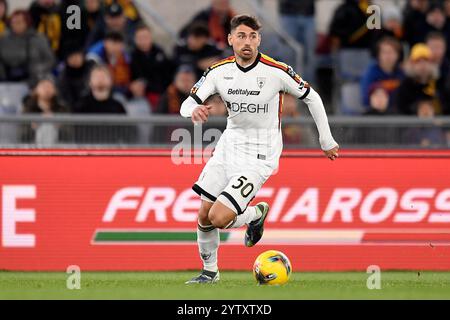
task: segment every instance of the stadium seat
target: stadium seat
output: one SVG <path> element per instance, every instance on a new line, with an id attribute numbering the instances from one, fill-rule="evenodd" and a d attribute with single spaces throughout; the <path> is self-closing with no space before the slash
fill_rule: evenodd
<path id="1" fill-rule="evenodd" d="M 0 114 L 16 114 L 20 113 L 23 98 L 26 96 L 29 91 L 27 83 L 5 83 L 0 83 Z"/>
<path id="2" fill-rule="evenodd" d="M 369 49 L 340 49 L 334 58 L 335 70 L 335 82 L 337 86 L 333 99 L 337 108 L 336 112 L 339 114 L 348 115 L 356 115 L 361 114 L 365 111 L 362 105 L 362 99 L 360 89 L 360 80 L 372 60 L 372 59 Z"/>
<path id="3" fill-rule="evenodd" d="M 342 81 L 359 81 L 366 70 L 368 65 L 372 62 L 372 58 L 368 49 L 342 49 L 337 53 L 336 60 L 336 67 L 338 78 Z"/>
<path id="4" fill-rule="evenodd" d="M 151 112 L 151 107 L 148 102 L 144 99 L 133 99 L 124 104 L 124 106 L 128 115 L 134 117 L 139 117 L 143 116 L 146 117 L 150 116 Z M 147 124 L 136 124 L 137 130 L 137 144 L 148 144 L 149 142 L 150 136 L 153 130 L 153 125 Z"/>
<path id="5" fill-rule="evenodd" d="M 362 114 L 365 110 L 363 107 L 360 86 L 360 82 L 349 82 L 341 85 L 340 90 L 340 94 L 339 113 L 345 115 L 358 115 Z"/>
<path id="6" fill-rule="evenodd" d="M 5 115 L 16 115 L 21 113 L 22 101 L 25 96 L 29 90 L 27 84 L 23 83 L 0 83 L 0 116 Z M 18 142 L 18 124 L 4 123 L 0 122 L 0 143 L 12 144 Z"/>

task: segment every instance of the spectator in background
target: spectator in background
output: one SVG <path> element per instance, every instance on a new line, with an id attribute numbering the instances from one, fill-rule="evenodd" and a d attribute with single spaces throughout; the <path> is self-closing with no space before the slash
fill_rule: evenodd
<path id="1" fill-rule="evenodd" d="M 49 76 L 45 76 L 37 81 L 29 96 L 25 97 L 24 101 L 23 112 L 26 113 L 39 113 L 49 115 L 54 113 L 65 112 L 68 110 L 58 99 L 57 90 L 53 77 Z"/>
<path id="2" fill-rule="evenodd" d="M 35 113 L 47 116 L 51 116 L 56 113 L 68 112 L 65 106 L 59 102 L 56 87 L 54 80 L 50 75 L 37 81 L 30 95 L 24 99 L 23 113 Z M 35 143 L 42 145 L 51 145 L 58 142 L 59 134 L 59 126 L 52 123 L 32 123 L 31 128 Z M 30 128 L 24 128 L 23 136 L 22 140 L 26 140 L 27 135 L 29 139 Z"/>
<path id="3" fill-rule="evenodd" d="M 50 73 L 55 63 L 55 59 L 47 40 L 41 35 L 36 33 L 31 27 L 31 20 L 26 10 L 17 10 L 11 15 L 9 25 L 10 31 L 4 37 L 0 38 L 0 80 L 13 82 L 22 81 L 32 82 L 37 78 Z"/>
<path id="4" fill-rule="evenodd" d="M 88 33 L 91 33 L 94 29 L 98 22 L 99 23 L 102 18 L 103 20 L 102 11 L 102 1 L 100 0 L 85 0 L 84 3 L 87 16 L 87 23 Z"/>
<path id="5" fill-rule="evenodd" d="M 167 89 L 165 93 L 161 97 L 157 112 L 167 114 L 179 114 L 180 108 L 183 101 L 189 96 L 191 88 L 193 87 L 196 81 L 196 75 L 193 68 L 189 65 L 185 65 L 178 68 L 173 82 Z"/>
<path id="6" fill-rule="evenodd" d="M 132 0 L 104 0 L 105 4 L 108 6 L 113 5 L 111 4 L 116 3 L 118 4 L 123 8 L 124 14 L 129 21 L 131 21 L 131 23 L 136 24 L 140 22 L 140 18 L 138 10 L 132 2 Z"/>
<path id="7" fill-rule="evenodd" d="M 446 17 L 448 18 L 446 19 L 450 19 L 450 0 L 444 0 L 443 3 L 443 5 Z"/>
<path id="8" fill-rule="evenodd" d="M 412 46 L 417 43 L 421 42 L 425 42 L 427 35 L 431 32 L 439 32 L 443 34 L 448 46 L 450 43 L 450 24 L 445 11 L 444 6 L 442 1 L 415 0 L 411 0 L 404 15 L 406 15 L 404 24 L 405 32 L 405 40 Z"/>
<path id="9" fill-rule="evenodd" d="M 370 48 L 371 34 L 366 26 L 367 20 L 367 8 L 370 2 L 366 0 L 345 0 L 345 2 L 339 6 L 335 12 L 330 25 L 330 29 L 329 33 L 332 39 L 332 49 L 336 50 L 340 48 Z"/>
<path id="10" fill-rule="evenodd" d="M 382 86 L 378 85 L 371 88 L 369 94 L 369 110 L 364 115 L 374 115 L 379 116 L 391 114 L 390 110 L 388 109 L 389 105 L 389 92 Z"/>
<path id="11" fill-rule="evenodd" d="M 133 46 L 133 37 L 135 29 L 134 23 L 128 19 L 125 15 L 122 7 L 118 3 L 114 2 L 111 5 L 107 6 L 104 14 L 104 18 L 99 20 L 94 28 L 88 37 L 87 42 L 87 46 L 88 48 L 92 46 L 105 38 L 106 35 L 111 32 L 121 33 L 125 40 L 126 46 L 127 44 L 127 49 L 131 49 Z"/>
<path id="12" fill-rule="evenodd" d="M 178 115 L 183 101 L 189 96 L 190 92 L 196 81 L 196 75 L 194 69 L 189 65 L 179 66 L 173 81 L 161 98 L 157 109 L 157 113 Z M 219 115 L 222 116 L 226 114 L 226 108 L 222 99 L 217 95 L 213 95 L 206 100 L 203 104 L 211 106 L 209 113 L 210 116 L 215 116 Z M 164 128 L 162 127 L 157 129 L 156 134 L 161 139 L 164 141 L 170 141 L 173 131 L 178 128 L 174 126 L 167 126 Z"/>
<path id="13" fill-rule="evenodd" d="M 402 140 L 398 136 L 397 128 L 390 126 L 367 126 L 363 125 L 362 127 L 351 128 L 348 133 L 357 138 L 358 141 L 370 144 L 379 144 L 400 143 L 397 141 Z M 370 109 L 364 114 L 368 116 L 385 116 L 393 114 L 393 110 L 389 108 L 389 94 L 386 89 L 381 86 L 376 86 L 371 88 L 370 93 Z"/>
<path id="14" fill-rule="evenodd" d="M 86 61 L 84 54 L 81 48 L 72 48 L 72 51 L 68 52 L 60 73 L 58 77 L 58 86 L 60 94 L 65 104 L 73 110 L 74 106 L 80 101 L 82 97 L 86 95 L 89 89 L 88 82 L 89 84 L 89 77 L 90 71 L 94 64 L 90 61 Z"/>
<path id="15" fill-rule="evenodd" d="M 137 29 L 134 37 L 135 45 L 135 49 L 132 54 L 131 59 L 131 74 L 132 82 L 130 86 L 131 91 L 135 97 L 147 97 L 152 106 L 157 106 L 161 95 L 170 83 L 172 79 L 172 65 L 162 49 L 157 45 L 153 43 L 153 37 L 150 28 L 144 25 L 140 25 Z"/>
<path id="16" fill-rule="evenodd" d="M 201 22 L 206 25 L 211 39 L 215 42 L 217 46 L 223 50 L 228 46 L 228 35 L 230 32 L 230 23 L 232 18 L 235 14 L 230 5 L 230 0 L 211 0 L 211 7 L 200 12 L 194 17 L 190 23 L 183 28 L 180 34 L 181 39 L 189 35 L 189 30 L 193 24 Z"/>
<path id="17" fill-rule="evenodd" d="M 404 15 L 403 25 L 404 33 L 404 38 L 411 47 L 417 43 L 424 41 L 426 34 L 427 27 L 426 14 L 428 10 L 429 6 L 429 0 L 409 0 L 405 8 Z"/>
<path id="18" fill-rule="evenodd" d="M 404 139 L 407 143 L 411 143 L 423 147 L 429 147 L 442 145 L 444 142 L 444 135 L 441 128 L 435 126 L 429 127 L 425 126 L 421 127 L 417 126 L 408 130 L 404 134 Z M 434 118 L 435 114 L 435 109 L 433 100 L 428 99 L 424 99 L 416 102 L 414 108 L 419 119 L 427 119 Z"/>
<path id="19" fill-rule="evenodd" d="M 283 143 L 287 145 L 290 144 L 300 144 L 302 141 L 302 137 L 301 133 L 302 129 L 299 125 L 293 124 L 287 124 L 282 126 Z M 296 99 L 286 93 L 283 97 L 282 111 L 281 118 L 296 118 L 300 117 L 300 113 L 298 109 L 298 105 Z"/>
<path id="20" fill-rule="evenodd" d="M 429 47 L 422 43 L 419 43 L 413 46 L 409 59 L 405 67 L 406 76 L 399 86 L 396 96 L 396 105 L 399 112 L 405 115 L 412 115 L 417 114 L 416 103 L 421 100 L 433 100 L 436 106 L 438 113 L 440 113 L 440 105 L 437 99 L 437 92 L 436 81 L 438 77 L 438 66 L 432 62 L 432 53 Z"/>
<path id="21" fill-rule="evenodd" d="M 60 46 L 61 34 L 62 26 L 63 22 L 60 13 L 60 7 L 57 5 L 56 0 L 36 0 L 32 2 L 29 10 L 33 23 L 33 27 L 40 33 L 44 35 L 48 40 L 51 48 L 55 54 L 57 54 Z"/>
<path id="22" fill-rule="evenodd" d="M 114 91 L 126 95 L 128 94 L 129 87 L 131 80 L 130 58 L 129 57 L 125 50 L 125 43 L 122 34 L 117 32 L 109 32 L 106 36 L 104 40 L 95 45 L 88 51 L 87 58 L 99 64 L 104 64 L 109 68 L 112 75 L 114 87 Z"/>
<path id="23" fill-rule="evenodd" d="M 439 68 L 439 77 L 437 81 L 437 89 L 440 95 L 441 103 L 445 104 L 444 97 L 444 93 L 447 80 L 450 69 L 450 65 L 449 60 L 446 55 L 447 49 L 447 45 L 445 37 L 441 33 L 437 32 L 432 32 L 427 35 L 426 44 L 430 49 L 432 53 L 432 60 Z"/>
<path id="24" fill-rule="evenodd" d="M 109 68 L 102 66 L 94 66 L 90 74 L 89 83 L 90 92 L 80 100 L 75 109 L 75 112 L 79 113 L 98 114 L 106 114 L 111 113 L 122 114 L 126 113 L 124 106 L 118 101 L 114 99 L 112 95 L 113 91 L 113 80 Z"/>
<path id="25" fill-rule="evenodd" d="M 376 55 L 377 61 L 370 65 L 361 80 L 361 87 L 364 106 L 369 106 L 369 94 L 373 86 L 382 86 L 389 94 L 390 98 L 390 102 L 392 102 L 393 93 L 399 86 L 401 81 L 404 77 L 404 74 L 400 67 L 400 60 L 402 47 L 400 42 L 396 39 L 392 37 L 384 37 L 377 43 L 376 50 Z"/>
<path id="26" fill-rule="evenodd" d="M 441 98 L 440 100 L 442 108 L 442 114 L 445 115 L 450 115 L 450 77 L 447 77 L 446 83 L 444 85 L 444 89 L 441 93 Z"/>
<path id="27" fill-rule="evenodd" d="M 82 5 L 82 0 L 66 0 L 61 3 L 60 8 L 61 13 L 62 21 L 68 21 L 73 13 L 67 10 L 70 6 L 75 5 L 79 7 L 81 15 L 80 20 L 80 29 L 74 29 L 66 23 L 63 23 L 61 29 L 61 35 L 60 44 L 58 52 L 58 57 L 60 61 L 64 60 L 69 52 L 75 47 L 78 48 L 83 49 L 85 45 L 87 39 L 88 33 L 88 21 L 87 12 Z"/>
<path id="28" fill-rule="evenodd" d="M 316 41 L 317 39 L 315 21 L 315 0 L 304 0 L 300 1 L 296 0 L 279 0 L 279 10 L 281 17 L 281 23 L 285 31 L 286 31 L 295 39 L 302 44 L 306 53 L 304 56 L 304 78 L 313 84 L 315 81 L 316 60 L 315 57 Z"/>
<path id="29" fill-rule="evenodd" d="M 283 138 L 283 143 L 287 145 L 298 145 L 300 144 L 305 145 L 309 145 L 313 144 L 315 137 L 315 133 L 312 131 L 310 126 L 301 125 L 295 124 L 285 124 L 281 126 Z M 299 109 L 298 99 L 288 93 L 283 96 L 281 115 L 282 119 L 291 118 L 300 118 L 301 116 Z"/>
<path id="30" fill-rule="evenodd" d="M 0 36 L 1 36 L 6 32 L 7 28 L 7 20 L 8 8 L 8 4 L 6 0 L 0 0 Z"/>
<path id="31" fill-rule="evenodd" d="M 445 15 L 448 24 L 449 22 L 450 24 L 450 0 L 444 0 L 444 4 L 443 4 Z M 450 59 L 450 50 L 447 50 L 447 58 Z M 448 48 L 450 45 L 447 40 L 447 46 Z M 447 38 L 445 39 L 448 40 Z"/>
<path id="32" fill-rule="evenodd" d="M 445 15 L 447 18 L 447 20 L 450 19 L 450 0 L 443 0 L 443 3 L 442 4 L 444 9 Z"/>
<path id="33" fill-rule="evenodd" d="M 402 20 L 402 14 L 399 7 L 395 6 L 387 6 L 382 8 L 382 28 L 379 30 L 373 30 L 373 38 L 374 50 L 375 56 L 377 50 L 376 46 L 381 39 L 388 36 L 397 39 L 399 42 L 403 40 L 404 33 L 403 29 Z"/>
<path id="34" fill-rule="evenodd" d="M 75 110 L 77 113 L 90 114 L 110 114 L 125 115 L 126 111 L 125 106 L 113 97 L 113 80 L 109 68 L 102 66 L 94 66 L 91 72 L 89 83 L 90 91 L 78 104 Z M 137 127 L 124 125 L 105 125 L 99 126 L 88 126 L 84 125 L 76 126 L 75 131 L 75 140 L 79 143 L 131 143 L 136 141 Z"/>
<path id="35" fill-rule="evenodd" d="M 450 24 L 447 19 L 443 6 L 441 2 L 433 2 L 429 7 L 426 16 L 427 28 L 425 31 L 425 36 L 421 42 L 425 41 L 427 35 L 431 32 L 439 32 L 443 34 L 446 40 L 448 46 L 450 43 Z"/>
<path id="36" fill-rule="evenodd" d="M 175 48 L 174 53 L 174 61 L 176 66 L 178 67 L 182 65 L 189 65 L 194 66 L 197 78 L 200 78 L 204 71 L 216 61 L 220 59 L 222 51 L 209 42 L 209 31 L 207 26 L 201 23 L 197 23 L 190 26 L 188 33 L 187 39 Z"/>

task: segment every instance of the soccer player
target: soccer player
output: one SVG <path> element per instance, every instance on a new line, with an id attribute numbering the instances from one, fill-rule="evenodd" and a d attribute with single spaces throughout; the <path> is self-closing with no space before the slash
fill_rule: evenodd
<path id="1" fill-rule="evenodd" d="M 205 166 L 193 188 L 201 197 L 201 205 L 198 216 L 197 240 L 203 265 L 202 273 L 185 283 L 212 283 L 219 280 L 217 253 L 219 245 L 219 229 L 239 228 L 246 225 L 245 244 L 248 248 L 255 245 L 263 236 L 264 222 L 269 210 L 268 204 L 262 201 L 254 206 L 247 206 L 265 182 L 277 168 L 282 149 L 282 138 L 280 117 L 282 110 L 283 94 L 288 93 L 306 102 L 318 129 L 321 147 L 328 159 L 335 160 L 338 156 L 338 145 L 333 138 L 330 130 L 326 113 L 320 95 L 289 66 L 273 59 L 259 52 L 261 40 L 260 30 L 261 26 L 256 18 L 246 15 L 234 16 L 231 22 L 231 31 L 228 37 L 228 41 L 235 54 L 211 66 L 192 89 L 189 97 L 183 102 L 180 112 L 183 117 L 191 118 L 196 125 L 207 121 L 211 106 L 202 104 L 212 94 L 219 94 L 226 104 L 228 113 L 227 127 L 216 146 L 214 153 Z"/>

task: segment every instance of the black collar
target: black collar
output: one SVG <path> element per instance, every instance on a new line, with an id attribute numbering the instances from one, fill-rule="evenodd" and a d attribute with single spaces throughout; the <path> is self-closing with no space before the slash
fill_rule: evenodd
<path id="1" fill-rule="evenodd" d="M 258 54 L 253 64 L 249 66 L 244 68 L 245 67 L 240 66 L 237 62 L 237 61 L 235 62 L 238 68 L 243 72 L 247 72 L 253 69 L 257 65 L 260 60 L 261 56 L 261 53 L 258 53 Z"/>

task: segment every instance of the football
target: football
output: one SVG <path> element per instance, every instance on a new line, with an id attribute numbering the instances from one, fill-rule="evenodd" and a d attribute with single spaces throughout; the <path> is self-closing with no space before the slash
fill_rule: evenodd
<path id="1" fill-rule="evenodd" d="M 288 282 L 290 275 L 292 271 L 292 267 L 290 262 L 286 255 L 279 251 L 274 250 L 270 250 L 262 253 L 257 257 L 254 263 L 253 270 L 253 274 L 258 284 L 263 285 L 282 285 Z"/>

